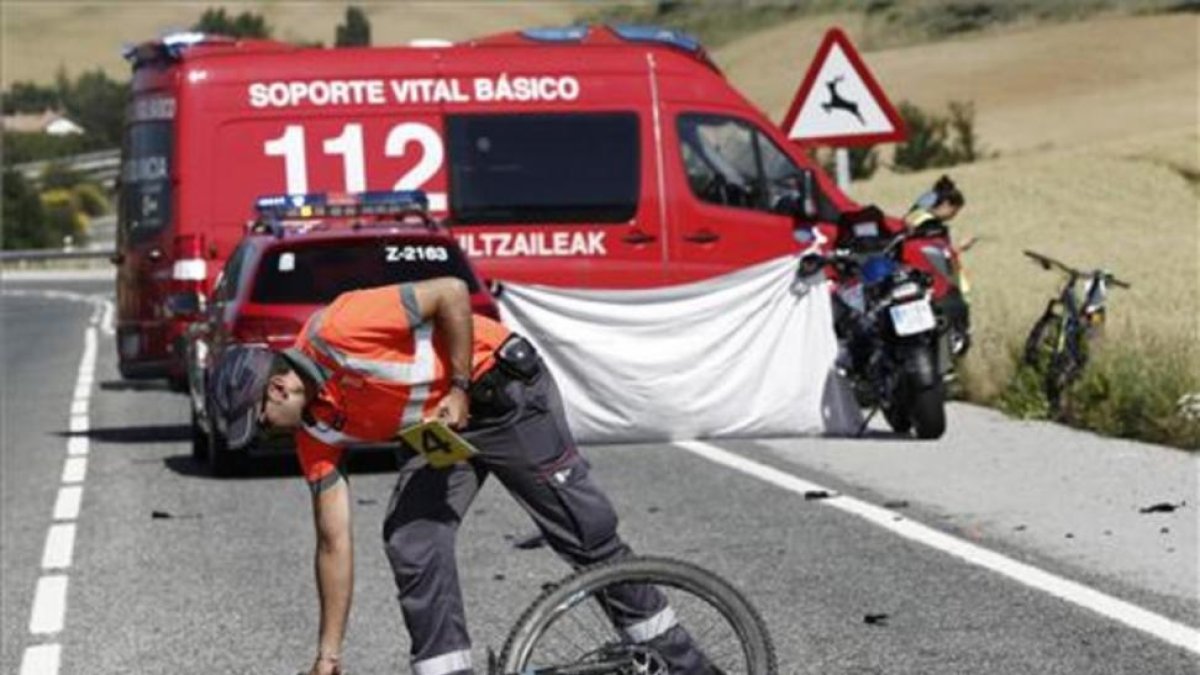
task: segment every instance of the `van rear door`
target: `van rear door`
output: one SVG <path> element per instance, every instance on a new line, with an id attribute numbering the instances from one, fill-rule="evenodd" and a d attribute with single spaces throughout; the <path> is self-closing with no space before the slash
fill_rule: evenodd
<path id="1" fill-rule="evenodd" d="M 122 374 L 128 376 L 159 376 L 164 374 L 167 360 L 166 341 L 167 318 L 163 311 L 164 297 L 172 271 L 170 243 L 172 234 L 174 201 L 172 175 L 174 148 L 174 122 L 168 119 L 139 120 L 135 117 L 127 126 L 122 168 L 118 231 L 118 245 L 121 254 L 117 280 L 118 310 L 118 348 Z"/>

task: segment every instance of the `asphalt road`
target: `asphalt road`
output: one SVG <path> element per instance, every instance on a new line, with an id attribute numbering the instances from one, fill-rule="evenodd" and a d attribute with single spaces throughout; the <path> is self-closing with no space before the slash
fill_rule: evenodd
<path id="1" fill-rule="evenodd" d="M 622 516 L 622 533 L 639 551 L 685 558 L 727 577 L 756 603 L 773 633 L 783 673 L 1198 673 L 1200 607 L 1196 595 L 1196 461 L 1177 451 L 1106 440 L 1048 425 L 1018 423 L 972 407 L 954 406 L 947 438 L 937 443 L 902 442 L 880 434 L 862 440 L 810 439 L 591 447 L 585 450 Z M 293 673 L 309 663 L 316 644 L 308 492 L 289 460 L 258 462 L 239 479 L 214 480 L 190 460 L 187 401 L 159 385 L 121 382 L 103 306 L 87 299 L 112 295 L 111 280 L 71 281 L 4 277 L 0 299 L 3 399 L 0 403 L 0 606 L 2 610 L 0 673 L 90 674 Z M 513 621 L 544 583 L 567 572 L 547 549 L 519 550 L 513 544 L 533 531 L 526 517 L 493 480 L 477 499 L 459 537 L 459 559 L 479 664 L 488 645 L 498 649 Z M 392 483 L 388 458 L 367 458 L 352 467 L 358 582 L 345 658 L 351 673 L 407 672 L 407 643 L 378 534 Z M 1139 512 L 1159 502 L 1176 505 L 1174 511 Z M 94 365 L 89 356 L 88 331 L 94 336 Z M 804 498 L 819 487 L 829 498 Z M 79 489 L 78 514 L 68 503 Z M 867 624 L 866 614 L 887 616 Z M 75 295 L 45 296 L 52 289 Z"/>

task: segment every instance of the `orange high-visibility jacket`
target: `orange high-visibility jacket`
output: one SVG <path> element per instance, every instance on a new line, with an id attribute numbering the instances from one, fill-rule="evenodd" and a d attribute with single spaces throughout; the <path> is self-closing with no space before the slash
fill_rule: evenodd
<path id="1" fill-rule="evenodd" d="M 431 321 L 422 321 L 412 285 L 403 284 L 344 293 L 307 321 L 293 348 L 285 352 L 291 362 L 317 384 L 320 392 L 306 407 L 304 425 L 295 434 L 296 448 L 304 475 L 316 492 L 333 485 L 339 476 L 338 467 L 346 445 L 363 442 L 381 442 L 395 438 L 398 432 L 430 415 L 439 400 L 448 393 L 450 384 L 450 361 L 447 346 Z M 473 316 L 472 379 L 481 375 L 493 365 L 494 351 L 510 333 L 505 327 L 487 317 Z"/>

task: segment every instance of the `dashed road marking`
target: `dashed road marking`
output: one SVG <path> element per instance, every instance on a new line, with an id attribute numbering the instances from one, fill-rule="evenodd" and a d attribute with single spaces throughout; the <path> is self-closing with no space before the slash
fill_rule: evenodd
<path id="1" fill-rule="evenodd" d="M 42 558 L 42 570 L 59 572 L 41 576 L 36 585 L 29 626 L 30 633 L 36 636 L 51 636 L 60 633 L 65 626 L 69 580 L 65 571 L 72 566 L 76 533 L 76 521 L 80 512 L 90 443 L 87 434 L 90 428 L 88 412 L 96 368 L 98 332 L 113 335 L 113 304 L 105 298 L 58 291 L 17 291 L 3 290 L 3 295 L 47 297 L 89 303 L 94 307 L 84 337 L 84 349 L 69 410 L 69 435 L 66 445 L 67 456 L 61 475 L 61 484 L 54 506 L 53 523 L 48 531 Z M 22 657 L 20 675 L 57 675 L 60 667 L 62 646 L 59 642 L 27 645 Z"/>
<path id="2" fill-rule="evenodd" d="M 899 513 L 844 495 L 833 495 L 820 503 L 857 516 L 905 538 L 944 552 L 1086 609 L 1151 635 L 1163 641 L 1200 655 L 1200 630 L 1164 617 L 1081 584 L 1050 573 L 920 524 Z M 832 492 L 824 487 L 701 441 L 679 441 L 675 446 L 718 464 L 741 472 L 800 495 L 814 491 Z"/>
<path id="3" fill-rule="evenodd" d="M 62 574 L 44 576 L 38 579 L 29 627 L 32 634 L 51 634 L 60 632 L 63 627 L 65 618 L 68 577 Z"/>
<path id="4" fill-rule="evenodd" d="M 42 561 L 42 569 L 64 569 L 70 567 L 72 561 L 75 535 L 75 523 L 60 523 L 51 526 L 47 536 Z"/>

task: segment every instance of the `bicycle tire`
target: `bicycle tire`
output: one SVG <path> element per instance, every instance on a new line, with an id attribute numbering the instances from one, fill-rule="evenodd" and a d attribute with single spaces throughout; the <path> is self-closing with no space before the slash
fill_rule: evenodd
<path id="1" fill-rule="evenodd" d="M 525 610 L 512 629 L 505 643 L 500 660 L 502 675 L 513 675 L 526 671 L 529 654 L 537 640 L 556 617 L 579 602 L 612 585 L 635 583 L 644 583 L 672 587 L 695 595 L 705 600 L 721 613 L 738 635 L 746 658 L 754 675 L 775 675 L 777 671 L 774 647 L 761 616 L 744 595 L 725 580 L 711 572 L 693 564 L 669 558 L 641 556 L 626 558 L 581 569 L 545 591 Z"/>
<path id="2" fill-rule="evenodd" d="M 1059 322 L 1059 317 L 1053 313 L 1047 312 L 1042 315 L 1034 325 L 1027 337 L 1024 348 L 1023 359 L 1025 365 L 1036 368 L 1043 366 L 1043 357 L 1047 351 L 1052 355 L 1055 348 L 1054 344 L 1057 340 L 1055 333 L 1055 328 Z M 1042 347 L 1048 343 L 1048 351 Z M 1048 365 L 1048 358 L 1045 365 Z"/>

